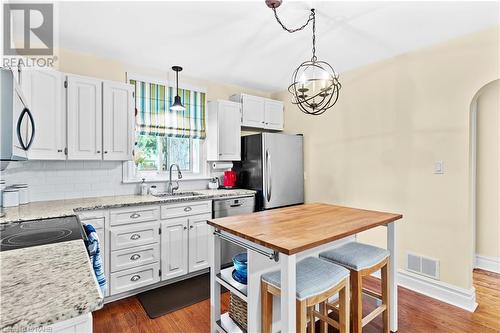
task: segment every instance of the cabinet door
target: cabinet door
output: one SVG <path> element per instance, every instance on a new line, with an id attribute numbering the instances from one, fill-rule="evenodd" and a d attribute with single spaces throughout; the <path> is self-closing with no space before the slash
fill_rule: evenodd
<path id="1" fill-rule="evenodd" d="M 161 243 L 161 254 L 162 276 L 162 280 L 165 280 L 184 275 L 188 273 L 188 223 L 187 218 L 178 218 L 162 222 Z"/>
<path id="2" fill-rule="evenodd" d="M 68 159 L 79 160 L 98 160 L 102 159 L 102 108 L 101 81 L 89 78 L 71 75 L 67 75 L 67 130 L 68 152 Z"/>
<path id="3" fill-rule="evenodd" d="M 36 126 L 36 134 L 32 145 L 28 153 L 28 158 L 32 160 L 62 160 L 67 159 L 63 149 L 66 147 L 66 122 L 64 84 L 64 75 L 59 72 L 48 70 L 28 70 L 23 72 L 22 88 L 33 115 Z"/>
<path id="4" fill-rule="evenodd" d="M 241 146 L 241 136 L 240 113 L 240 107 L 237 103 L 229 102 L 219 102 L 218 119 L 218 160 L 227 161 L 237 161 L 241 160 L 241 156 L 240 152 Z"/>
<path id="5" fill-rule="evenodd" d="M 265 100 L 265 125 L 264 127 L 268 129 L 281 130 L 283 129 L 283 103 L 278 101 L 270 100 Z"/>
<path id="6" fill-rule="evenodd" d="M 209 267 L 209 255 L 208 257 L 209 249 L 209 228 L 206 222 L 211 218 L 210 214 L 205 214 L 203 215 L 193 216 L 189 217 L 189 273 L 194 272 Z"/>
<path id="7" fill-rule="evenodd" d="M 242 118 L 241 125 L 249 127 L 257 127 L 261 128 L 264 127 L 265 120 L 264 117 L 265 102 L 264 98 L 248 95 L 242 95 Z"/>
<path id="8" fill-rule="evenodd" d="M 111 82 L 103 82 L 103 160 L 128 160 L 132 159 L 134 124 L 134 111 L 133 88 L 130 84 Z"/>

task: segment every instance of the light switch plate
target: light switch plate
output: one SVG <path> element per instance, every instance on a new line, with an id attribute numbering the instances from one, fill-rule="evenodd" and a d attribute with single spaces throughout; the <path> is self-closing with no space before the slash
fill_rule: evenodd
<path id="1" fill-rule="evenodd" d="M 443 161 L 435 161 L 434 164 L 434 174 L 444 174 L 444 166 Z"/>

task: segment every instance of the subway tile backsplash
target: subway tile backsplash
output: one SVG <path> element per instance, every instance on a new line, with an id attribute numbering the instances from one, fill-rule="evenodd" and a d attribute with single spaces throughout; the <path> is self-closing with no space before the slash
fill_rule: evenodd
<path id="1" fill-rule="evenodd" d="M 2 179 L 6 179 L 7 185 L 18 183 L 26 183 L 29 185 L 30 201 L 36 201 L 70 199 L 88 197 L 133 194 L 137 193 L 138 189 L 138 184 L 122 184 L 122 162 L 106 161 L 26 161 L 24 162 L 11 162 L 6 170 L 2 172 Z"/>

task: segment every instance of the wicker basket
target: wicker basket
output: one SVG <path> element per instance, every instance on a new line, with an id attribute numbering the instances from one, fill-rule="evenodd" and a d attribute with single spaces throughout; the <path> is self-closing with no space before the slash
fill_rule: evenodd
<path id="1" fill-rule="evenodd" d="M 230 301 L 229 314 L 230 318 L 234 320 L 238 325 L 246 331 L 247 329 L 247 303 L 233 293 L 230 293 Z"/>

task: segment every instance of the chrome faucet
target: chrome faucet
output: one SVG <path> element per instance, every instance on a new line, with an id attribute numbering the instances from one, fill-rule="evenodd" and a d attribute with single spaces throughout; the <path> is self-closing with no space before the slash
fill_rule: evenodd
<path id="1" fill-rule="evenodd" d="M 173 186 L 172 177 L 172 171 L 175 166 L 177 169 L 178 175 L 177 179 L 182 179 L 182 174 L 180 170 L 180 167 L 176 164 L 171 164 L 169 168 L 169 181 L 167 187 L 167 193 L 169 194 L 173 194 L 175 190 L 178 190 L 179 188 L 179 184 L 176 180 L 175 184 L 177 185 Z"/>

